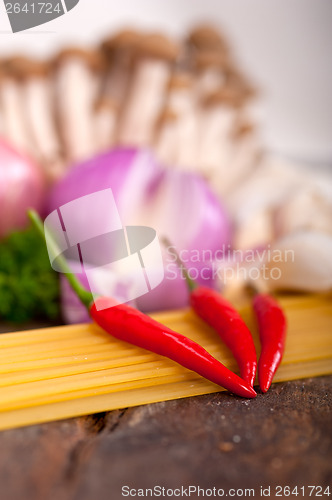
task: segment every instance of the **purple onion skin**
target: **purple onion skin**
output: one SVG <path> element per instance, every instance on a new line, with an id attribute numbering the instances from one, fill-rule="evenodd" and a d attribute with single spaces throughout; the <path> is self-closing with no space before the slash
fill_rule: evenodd
<path id="1" fill-rule="evenodd" d="M 136 149 L 116 149 L 97 156 L 83 163 L 75 165 L 64 178 L 57 183 L 53 188 L 50 194 L 48 209 L 49 213 L 61 206 L 77 198 L 108 188 L 112 189 L 115 200 L 118 204 L 118 195 L 121 191 L 127 176 L 132 168 L 132 164 L 137 155 Z"/>
<path id="2" fill-rule="evenodd" d="M 178 251 L 184 250 L 197 252 L 201 255 L 205 249 L 213 254 L 231 242 L 231 227 L 224 209 L 210 190 L 205 181 L 198 175 L 173 169 L 164 169 L 157 164 L 149 153 L 133 149 L 115 149 L 76 166 L 52 190 L 49 200 L 48 213 L 68 202 L 85 195 L 111 187 L 122 221 L 124 225 L 131 225 L 128 209 L 133 198 L 133 192 L 126 193 L 133 170 L 140 169 L 142 178 L 137 188 L 144 194 L 143 200 L 153 204 L 157 192 L 167 184 L 169 188 L 167 192 L 169 197 L 169 210 L 162 220 L 167 220 L 167 229 L 157 223 L 155 228 L 160 238 L 166 234 Z M 181 308 L 188 305 L 189 296 L 186 284 L 175 264 L 164 260 L 165 264 L 165 277 L 162 283 L 152 291 L 136 300 L 136 306 L 144 312 Z M 186 262 L 186 267 L 190 268 L 194 277 L 198 276 L 198 283 L 214 288 L 217 284 L 211 272 L 212 262 Z M 68 322 L 86 321 L 87 317 L 79 312 L 76 301 L 72 299 L 70 290 L 66 287 L 63 297 L 64 315 Z M 147 225 L 142 215 L 142 220 L 138 219 L 138 224 Z M 136 218 L 139 213 L 139 206 L 134 210 Z M 201 270 L 204 266 L 205 270 L 202 277 Z M 82 214 L 82 224 L 85 218 Z"/>
<path id="3" fill-rule="evenodd" d="M 61 298 L 62 310 L 62 314 L 63 318 L 66 323 L 71 324 L 84 323 L 91 322 L 91 319 L 87 310 L 82 304 L 79 299 L 73 291 L 69 284 L 67 279 L 61 274 L 60 281 Z M 88 281 L 85 274 L 79 273 L 81 274 L 75 274 L 84 287 L 89 288 Z"/>
<path id="4" fill-rule="evenodd" d="M 4 140 L 0 137 L 0 237 L 6 236 L 11 232 L 15 230 L 21 229 L 28 225 L 28 220 L 26 214 L 27 209 L 32 208 L 39 212 L 43 210 L 45 199 L 45 183 L 44 176 L 40 168 L 30 159 L 20 153 Z"/>
<path id="5" fill-rule="evenodd" d="M 169 271 L 165 265 L 165 277 L 161 284 L 147 294 L 136 299 L 136 305 L 138 309 L 147 312 L 154 312 L 166 310 L 172 310 L 187 307 L 189 302 L 189 296 L 188 287 L 184 278 L 181 273 L 180 269 L 173 266 Z M 212 267 L 211 263 L 193 263 L 188 265 L 189 270 L 196 282 L 200 285 L 215 289 L 217 288 L 217 280 L 213 279 L 212 272 Z M 202 276 L 201 269 L 205 268 Z"/>

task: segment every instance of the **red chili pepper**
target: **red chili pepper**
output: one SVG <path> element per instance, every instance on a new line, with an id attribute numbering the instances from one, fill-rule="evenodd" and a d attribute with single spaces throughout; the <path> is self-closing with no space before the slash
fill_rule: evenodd
<path id="1" fill-rule="evenodd" d="M 269 389 L 273 378 L 281 362 L 285 347 L 287 324 L 285 315 L 277 301 L 271 296 L 267 294 L 257 294 L 253 300 L 253 306 L 257 319 L 261 345 L 261 354 L 259 359 L 258 370 L 259 386 L 264 393 Z"/>
<path id="2" fill-rule="evenodd" d="M 256 394 L 252 387 L 218 361 L 201 346 L 187 337 L 175 332 L 139 311 L 125 304 L 115 305 L 106 309 L 97 310 L 98 301 L 110 300 L 101 297 L 91 307 L 90 314 L 97 324 L 113 336 L 119 339 L 167 357 L 187 368 L 194 371 L 204 377 L 238 395 L 248 398 L 256 397 Z"/>
<path id="3" fill-rule="evenodd" d="M 71 271 L 65 259 L 60 255 L 57 260 L 73 289 L 82 302 L 87 308 L 91 316 L 99 326 L 115 337 L 169 358 L 177 362 L 183 366 L 224 387 L 234 393 L 247 398 L 254 398 L 257 394 L 250 385 L 228 369 L 211 355 L 200 345 L 188 338 L 175 332 L 130 306 L 123 304 L 117 304 L 113 299 L 100 297 L 94 304 L 92 294 L 83 288 Z M 44 236 L 43 224 L 38 215 L 34 211 L 27 212 L 31 220 L 40 233 Z M 59 256 L 59 251 L 54 253 Z"/>
<path id="4" fill-rule="evenodd" d="M 249 329 L 240 315 L 230 302 L 225 299 L 217 292 L 207 287 L 201 286 L 191 279 L 187 270 L 181 261 L 180 257 L 177 254 L 177 259 L 187 283 L 190 293 L 190 302 L 191 306 L 198 316 L 210 326 L 215 329 L 218 334 L 223 341 L 232 352 L 240 368 L 241 377 L 252 386 L 255 379 L 257 367 L 257 356 L 253 340 Z M 169 246 L 168 240 L 164 238 L 164 242 Z"/>
<path id="5" fill-rule="evenodd" d="M 203 286 L 199 286 L 190 293 L 190 302 L 191 306 L 198 316 L 201 318 L 215 330 L 223 341 L 232 352 L 240 368 L 241 377 L 252 386 L 255 380 L 257 365 L 257 358 L 254 343 L 249 329 L 240 315 L 234 307 L 228 301 L 215 291 Z"/>

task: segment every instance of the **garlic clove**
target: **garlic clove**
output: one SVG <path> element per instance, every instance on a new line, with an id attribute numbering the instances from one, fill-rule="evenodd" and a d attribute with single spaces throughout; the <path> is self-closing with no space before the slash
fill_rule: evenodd
<path id="1" fill-rule="evenodd" d="M 299 230 L 317 230 L 332 235 L 332 209 L 327 200 L 314 189 L 300 190 L 300 191 L 283 205 L 278 208 L 275 215 L 275 221 L 276 233 L 281 237 Z"/>

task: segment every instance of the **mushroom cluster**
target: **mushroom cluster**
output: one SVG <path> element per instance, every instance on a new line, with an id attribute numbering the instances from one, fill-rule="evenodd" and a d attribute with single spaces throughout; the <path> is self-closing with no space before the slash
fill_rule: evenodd
<path id="1" fill-rule="evenodd" d="M 220 32 L 209 26 L 198 26 L 181 41 L 175 41 L 159 33 L 143 33 L 132 30 L 124 30 L 103 41 L 99 46 L 91 49 L 74 47 L 64 49 L 49 61 L 34 60 L 21 55 L 0 61 L 0 134 L 19 150 L 29 155 L 42 165 L 50 182 L 62 176 L 74 164 L 114 146 L 145 147 L 153 149 L 157 157 L 163 164 L 199 172 L 209 179 L 219 194 L 223 195 L 250 171 L 257 163 L 261 151 L 257 134 L 251 115 L 251 103 L 255 95 L 254 89 L 239 69 L 229 46 Z"/>

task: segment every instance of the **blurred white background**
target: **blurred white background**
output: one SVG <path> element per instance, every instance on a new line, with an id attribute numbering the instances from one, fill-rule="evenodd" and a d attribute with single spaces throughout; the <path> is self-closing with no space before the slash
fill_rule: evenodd
<path id="1" fill-rule="evenodd" d="M 73 43 L 89 44 L 96 42 L 109 33 L 124 26 L 135 26 L 164 31 L 175 36 L 181 36 L 194 24 L 207 21 L 217 24 L 228 35 L 236 53 L 247 72 L 262 90 L 264 117 L 264 131 L 265 143 L 270 150 L 301 161 L 328 164 L 332 164 L 332 59 L 331 55 L 332 41 L 332 0 L 120 0 L 80 0 L 79 4 L 67 14 L 47 24 L 19 34 L 12 35 L 3 2 L 0 6 L 0 57 L 17 52 L 27 52 L 43 56 L 53 53 L 61 46 Z"/>

